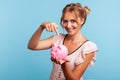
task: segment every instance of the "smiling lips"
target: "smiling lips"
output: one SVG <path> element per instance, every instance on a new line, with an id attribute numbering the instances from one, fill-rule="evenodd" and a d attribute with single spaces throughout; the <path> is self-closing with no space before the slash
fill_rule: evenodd
<path id="1" fill-rule="evenodd" d="M 72 29 L 67 29 L 66 28 L 67 32 L 72 32 L 74 30 Z"/>

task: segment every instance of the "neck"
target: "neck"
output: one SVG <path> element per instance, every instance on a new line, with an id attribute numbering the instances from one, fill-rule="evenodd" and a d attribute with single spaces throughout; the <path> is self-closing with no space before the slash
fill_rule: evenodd
<path id="1" fill-rule="evenodd" d="M 83 42 L 87 40 L 81 33 L 81 32 L 78 33 L 73 35 L 69 35 L 69 33 L 66 39 L 72 42 L 80 41 Z"/>

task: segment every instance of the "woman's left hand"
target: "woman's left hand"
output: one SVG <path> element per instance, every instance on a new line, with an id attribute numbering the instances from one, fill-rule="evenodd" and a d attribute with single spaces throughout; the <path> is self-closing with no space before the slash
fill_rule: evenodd
<path id="1" fill-rule="evenodd" d="M 58 60 L 55 58 L 51 57 L 51 61 L 57 63 L 55 64 L 60 64 L 61 65 L 66 62 L 70 62 L 69 61 L 68 59 L 64 60 Z"/>

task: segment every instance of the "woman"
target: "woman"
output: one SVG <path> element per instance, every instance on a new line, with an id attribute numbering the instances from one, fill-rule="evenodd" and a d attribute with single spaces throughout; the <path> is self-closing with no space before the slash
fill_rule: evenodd
<path id="1" fill-rule="evenodd" d="M 66 46 L 68 50 L 68 54 L 67 58 L 68 58 L 63 64 L 59 64 L 59 61 L 53 58 L 52 57 L 53 65 L 53 71 L 52 69 L 50 80 L 83 80 L 82 77 L 83 73 L 84 73 L 88 66 L 92 66 L 96 59 L 96 53 L 98 49 L 96 45 L 96 44 L 89 40 L 81 34 L 81 29 L 86 20 L 87 16 L 87 15 L 90 11 L 91 10 L 87 7 L 85 7 L 83 8 L 80 3 L 72 3 L 67 5 L 66 5 L 64 9 L 63 10 L 61 19 L 60 23 L 62 27 L 66 30 L 67 34 L 63 34 L 55 35 L 45 39 L 42 39 L 40 38 L 44 29 L 45 29 L 49 32 L 57 31 L 58 28 L 56 23 L 52 22 L 43 22 L 40 26 L 38 30 L 34 33 L 29 42 L 28 47 L 29 49 L 36 50 L 42 50 L 51 48 L 53 43 L 58 44 L 62 44 Z"/>

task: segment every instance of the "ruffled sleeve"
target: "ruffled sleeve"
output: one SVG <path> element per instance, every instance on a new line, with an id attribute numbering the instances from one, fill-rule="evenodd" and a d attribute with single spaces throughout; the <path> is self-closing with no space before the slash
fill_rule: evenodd
<path id="1" fill-rule="evenodd" d="M 60 33 L 60 35 L 54 35 L 54 38 L 53 43 L 57 44 L 58 45 L 62 43 L 65 36 L 65 35 Z"/>
<path id="2" fill-rule="evenodd" d="M 95 43 L 94 43 L 90 41 L 89 41 L 85 43 L 81 46 L 81 51 L 78 55 L 76 59 L 75 64 L 77 65 L 85 61 L 85 55 L 90 53 L 93 52 L 94 52 L 94 56 L 90 62 L 89 67 L 94 65 L 94 64 L 96 60 L 96 55 L 98 51 L 98 49 Z"/>

